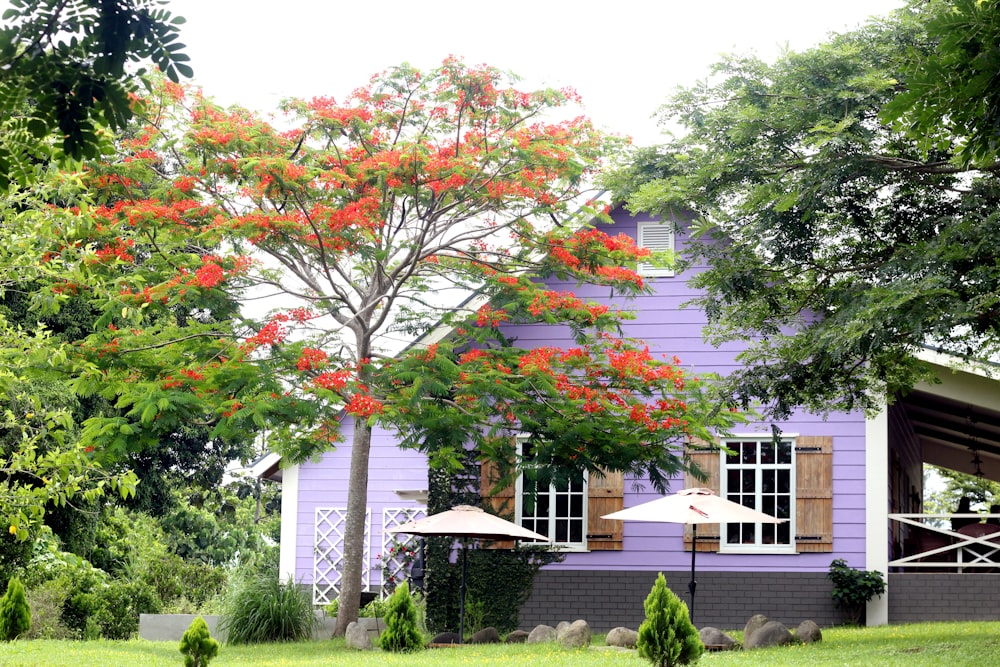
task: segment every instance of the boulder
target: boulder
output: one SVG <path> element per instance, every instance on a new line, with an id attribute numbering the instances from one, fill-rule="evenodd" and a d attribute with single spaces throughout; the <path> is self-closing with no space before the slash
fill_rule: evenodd
<path id="1" fill-rule="evenodd" d="M 624 627 L 619 626 L 608 632 L 605 641 L 606 645 L 628 648 L 636 648 L 637 644 L 638 635 L 637 631 Z"/>
<path id="2" fill-rule="evenodd" d="M 471 644 L 485 644 L 500 643 L 501 641 L 498 631 L 495 627 L 490 626 L 482 629 L 472 635 L 469 642 Z"/>
<path id="3" fill-rule="evenodd" d="M 530 633 L 522 630 L 515 630 L 508 634 L 506 638 L 505 643 L 512 644 L 525 643 Z"/>
<path id="4" fill-rule="evenodd" d="M 458 633 L 450 632 L 442 632 L 431 639 L 430 644 L 460 644 L 460 639 Z"/>
<path id="5" fill-rule="evenodd" d="M 557 634 L 562 631 L 570 625 L 571 624 L 567 621 L 560 621 L 555 627 Z"/>
<path id="6" fill-rule="evenodd" d="M 739 646 L 738 642 L 726 634 L 718 628 L 705 626 L 699 631 L 699 635 L 702 642 L 706 647 L 712 650 L 732 650 Z"/>
<path id="7" fill-rule="evenodd" d="M 557 631 L 557 639 L 565 648 L 578 648 L 590 645 L 591 638 L 591 631 L 589 625 L 586 620 L 577 620 Z"/>
<path id="8" fill-rule="evenodd" d="M 361 618 L 359 621 L 350 623 L 346 630 L 345 637 L 347 647 L 358 650 L 368 650 L 372 649 L 377 645 L 379 634 L 379 630 L 376 625 L 361 621 L 371 621 L 375 619 Z"/>
<path id="9" fill-rule="evenodd" d="M 803 643 L 812 643 L 822 641 L 822 633 L 820 628 L 813 620 L 804 620 L 799 625 L 794 633 L 797 640 Z"/>
<path id="10" fill-rule="evenodd" d="M 529 634 L 526 640 L 526 643 L 530 644 L 550 642 L 557 640 L 557 633 L 555 628 L 543 624 L 535 627 Z"/>
<path id="11" fill-rule="evenodd" d="M 744 628 L 743 642 L 746 646 L 750 636 L 769 622 L 769 619 L 764 615 L 760 614 L 756 614 L 748 620 Z"/>
<path id="12" fill-rule="evenodd" d="M 754 632 L 748 637 L 744 636 L 744 649 L 763 648 L 794 643 L 795 638 L 784 624 L 776 621 L 770 621 L 762 627 Z"/>

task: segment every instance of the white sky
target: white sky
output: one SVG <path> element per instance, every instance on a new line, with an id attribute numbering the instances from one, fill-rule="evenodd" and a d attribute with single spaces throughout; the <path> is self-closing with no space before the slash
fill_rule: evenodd
<path id="1" fill-rule="evenodd" d="M 770 61 L 786 46 L 798 51 L 823 41 L 828 33 L 853 29 L 871 15 L 883 15 L 904 4 L 902 0 L 614 0 L 607 2 L 532 0 L 509 0 L 489 3 L 475 0 L 385 0 L 358 3 L 332 0 L 170 0 L 167 8 L 187 19 L 180 35 L 195 69 L 195 81 L 222 104 L 239 104 L 263 112 L 273 111 L 281 98 L 326 95 L 341 99 L 383 69 L 406 61 L 423 70 L 438 66 L 449 53 L 463 58 L 469 64 L 485 63 L 521 75 L 523 87 L 572 86 L 583 96 L 585 112 L 602 128 L 631 136 L 639 144 L 657 143 L 660 134 L 652 115 L 676 87 L 689 85 L 702 78 L 721 53 L 754 53 Z"/>

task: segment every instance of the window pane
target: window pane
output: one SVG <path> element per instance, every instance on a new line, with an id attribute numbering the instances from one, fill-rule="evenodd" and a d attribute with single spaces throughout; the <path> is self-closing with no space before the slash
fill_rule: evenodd
<path id="1" fill-rule="evenodd" d="M 755 470 L 741 470 L 741 476 L 742 480 L 741 487 L 741 491 L 745 493 L 752 493 L 756 491 L 755 487 L 756 477 Z"/>
<path id="2" fill-rule="evenodd" d="M 775 493 L 775 476 L 776 471 L 772 470 L 763 470 L 761 477 L 761 493 Z"/>
<path id="3" fill-rule="evenodd" d="M 773 464 L 775 461 L 775 447 L 773 442 L 767 442 L 765 443 L 761 443 L 761 463 L 766 464 Z"/>
<path id="4" fill-rule="evenodd" d="M 569 535 L 569 521 L 565 519 L 557 519 L 555 523 L 556 527 L 555 541 L 560 542 L 567 542 Z"/>
<path id="5" fill-rule="evenodd" d="M 757 461 L 757 442 L 744 442 L 740 444 L 742 453 L 741 458 L 741 462 L 744 464 L 755 464 Z"/>
<path id="6" fill-rule="evenodd" d="M 782 440 L 779 445 L 777 463 L 789 465 L 792 463 L 792 442 L 787 440 Z"/>
<path id="7" fill-rule="evenodd" d="M 570 516 L 575 517 L 581 517 L 583 514 L 583 494 L 575 494 L 571 497 L 570 508 Z"/>
<path id="8" fill-rule="evenodd" d="M 573 520 L 570 524 L 571 531 L 570 532 L 570 542 L 583 542 L 584 538 L 583 522 L 579 520 Z"/>
<path id="9" fill-rule="evenodd" d="M 569 517 L 569 498 L 564 494 L 560 494 L 556 496 L 556 517 Z"/>
<path id="10" fill-rule="evenodd" d="M 790 469 L 781 469 L 777 471 L 777 491 L 780 493 L 791 493 L 791 473 Z"/>

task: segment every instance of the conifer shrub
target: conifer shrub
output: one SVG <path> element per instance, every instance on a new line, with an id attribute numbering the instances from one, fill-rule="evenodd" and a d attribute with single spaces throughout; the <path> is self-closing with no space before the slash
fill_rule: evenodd
<path id="1" fill-rule="evenodd" d="M 380 647 L 385 651 L 396 652 L 412 652 L 420 650 L 424 647 L 423 639 L 418 626 L 417 610 L 409 591 L 408 583 L 404 581 L 397 586 L 388 601 L 387 610 L 385 618 L 386 628 L 381 634 L 379 640 Z"/>
<path id="2" fill-rule="evenodd" d="M 645 619 L 638 629 L 637 649 L 640 656 L 647 659 L 656 667 L 669 667 L 697 662 L 705 649 L 697 630 L 690 620 L 687 606 L 667 587 L 664 575 L 660 573 L 644 603 Z"/>
<path id="3" fill-rule="evenodd" d="M 219 642 L 211 637 L 207 624 L 201 616 L 197 616 L 182 637 L 179 650 L 185 656 L 184 667 L 207 667 L 209 661 L 217 655 L 220 647 Z"/>
<path id="4" fill-rule="evenodd" d="M 25 588 L 19 579 L 13 578 L 8 581 L 6 592 L 0 599 L 0 641 L 12 641 L 25 634 L 30 630 L 31 622 L 31 613 L 26 597 Z"/>

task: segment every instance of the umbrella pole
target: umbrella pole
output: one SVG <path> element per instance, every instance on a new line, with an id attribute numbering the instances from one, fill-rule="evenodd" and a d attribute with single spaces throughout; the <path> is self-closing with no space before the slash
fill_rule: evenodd
<path id="1" fill-rule="evenodd" d="M 459 640 L 460 644 L 464 642 L 464 624 L 465 608 L 466 586 L 467 560 L 467 540 L 462 538 L 462 561 L 460 591 L 460 617 Z"/>
<path id="2" fill-rule="evenodd" d="M 693 536 L 692 543 L 691 577 L 688 587 L 690 598 L 690 619 L 693 625 L 694 621 L 695 594 L 697 583 L 695 579 L 695 560 L 697 548 L 697 524 L 692 524 L 692 532 Z"/>

